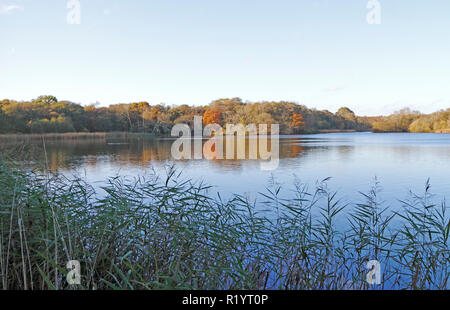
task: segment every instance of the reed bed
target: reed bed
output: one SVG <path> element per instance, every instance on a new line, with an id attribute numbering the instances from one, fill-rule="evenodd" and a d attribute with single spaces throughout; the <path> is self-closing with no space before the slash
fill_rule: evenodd
<path id="1" fill-rule="evenodd" d="M 398 202 L 402 207 L 402 212 L 393 212 L 381 202 L 378 184 L 358 198 L 360 203 L 344 206 L 337 198 L 337 193 L 328 190 L 325 179 L 310 192 L 305 184 L 294 183 L 294 198 L 284 199 L 276 185 L 266 189 L 256 202 L 239 195 L 223 200 L 219 194 L 213 195 L 207 185 L 186 180 L 171 167 L 164 176 L 153 174 L 130 181 L 117 177 L 109 179 L 108 185 L 99 192 L 81 179 L 67 179 L 57 174 L 43 174 L 38 170 L 25 169 L 10 161 L 2 160 L 0 164 L 0 286 L 4 289 L 31 290 L 62 290 L 209 289 L 227 290 L 232 289 L 339 290 L 398 289 L 449 289 L 449 243 L 450 223 L 447 204 L 433 204 L 428 183 L 422 195 L 411 195 L 410 199 Z M 66 282 L 66 263 L 77 259 L 81 264 L 81 285 L 71 286 Z M 381 285 L 369 285 L 366 280 L 367 264 L 369 260 L 378 260 L 382 267 Z M 339 215 L 347 218 L 345 227 L 336 224 Z"/>
<path id="2" fill-rule="evenodd" d="M 25 142 L 32 141 L 38 141 L 42 142 L 44 140 L 54 140 L 58 141 L 62 140 L 85 139 L 106 139 L 107 135 L 106 133 L 48 133 L 44 134 L 4 134 L 0 135 L 0 142 L 20 142 L 27 141 Z"/>
<path id="3" fill-rule="evenodd" d="M 96 132 L 92 133 L 86 132 L 76 132 L 72 133 L 57 133 L 35 134 L 0 134 L 0 143 L 20 143 L 38 141 L 36 142 L 49 141 L 61 141 L 84 140 L 98 140 L 121 139 L 135 138 L 148 137 L 155 137 L 154 135 L 146 133 L 118 132 Z"/>

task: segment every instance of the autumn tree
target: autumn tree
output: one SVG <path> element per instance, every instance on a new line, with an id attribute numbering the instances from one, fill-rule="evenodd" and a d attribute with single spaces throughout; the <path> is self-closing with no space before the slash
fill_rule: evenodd
<path id="1" fill-rule="evenodd" d="M 355 121 L 356 119 L 355 113 L 353 111 L 346 107 L 343 107 L 339 109 L 336 114 L 337 116 L 341 117 L 346 120 Z"/>
<path id="2" fill-rule="evenodd" d="M 206 110 L 203 116 L 203 123 L 206 125 L 213 124 L 217 124 L 221 125 L 221 115 L 220 111 L 214 110 Z"/>
<path id="3" fill-rule="evenodd" d="M 189 105 L 169 106 L 163 104 L 151 105 L 147 102 L 123 103 L 103 107 L 98 105 L 84 106 L 67 101 L 59 101 L 53 96 L 42 96 L 30 101 L 17 101 L 6 99 L 0 101 L 0 131 L 6 133 L 68 132 L 72 131 L 81 132 L 141 131 L 161 135 L 169 134 L 173 125 L 179 123 L 187 123 L 192 127 L 194 116 L 203 115 L 205 125 L 216 123 L 221 125 L 225 123 L 238 124 L 279 124 L 281 134 L 301 133 L 311 133 L 329 129 L 343 129 L 366 130 L 374 129 L 395 131 L 402 130 L 423 130 L 429 131 L 446 130 L 449 126 L 447 115 L 443 113 L 424 118 L 410 126 L 420 115 L 405 110 L 401 113 L 386 117 L 370 118 L 355 117 L 354 113 L 348 108 L 342 108 L 336 114 L 326 111 L 311 109 L 294 102 L 278 101 L 245 102 L 239 98 L 226 98 L 213 101 L 209 106 L 187 106 Z"/>
<path id="4" fill-rule="evenodd" d="M 304 118 L 302 114 L 298 114 L 294 112 L 291 118 L 293 126 L 293 127 L 300 128 L 298 127 L 303 127 L 305 123 L 304 120 Z"/>
<path id="5" fill-rule="evenodd" d="M 130 104 L 129 108 L 129 112 L 128 114 L 131 119 L 133 119 L 132 123 L 132 127 L 134 130 L 141 131 L 145 131 L 146 127 L 146 123 L 145 125 L 147 119 L 151 118 L 150 113 L 150 105 L 148 102 L 142 101 L 143 102 L 139 102 Z"/>
<path id="6" fill-rule="evenodd" d="M 40 96 L 34 100 L 33 101 L 34 103 L 43 104 L 50 104 L 58 102 L 57 98 L 54 96 L 49 95 L 45 96 Z"/>

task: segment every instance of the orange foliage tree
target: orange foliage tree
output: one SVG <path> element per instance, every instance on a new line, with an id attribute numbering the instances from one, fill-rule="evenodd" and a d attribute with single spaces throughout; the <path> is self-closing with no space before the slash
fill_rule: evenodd
<path id="1" fill-rule="evenodd" d="M 305 125 L 304 118 L 302 114 L 298 114 L 294 112 L 291 118 L 294 127 L 301 127 Z"/>
<path id="2" fill-rule="evenodd" d="M 203 116 L 203 121 L 204 125 L 215 124 L 217 124 L 221 125 L 221 115 L 220 111 L 214 110 L 206 110 Z"/>

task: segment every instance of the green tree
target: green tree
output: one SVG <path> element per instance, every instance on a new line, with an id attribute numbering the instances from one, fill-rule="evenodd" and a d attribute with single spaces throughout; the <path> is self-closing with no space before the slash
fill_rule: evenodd
<path id="1" fill-rule="evenodd" d="M 356 120 L 356 116 L 354 112 L 348 108 L 346 107 L 342 107 L 337 111 L 336 115 L 343 118 L 343 119 L 351 121 L 355 121 Z"/>

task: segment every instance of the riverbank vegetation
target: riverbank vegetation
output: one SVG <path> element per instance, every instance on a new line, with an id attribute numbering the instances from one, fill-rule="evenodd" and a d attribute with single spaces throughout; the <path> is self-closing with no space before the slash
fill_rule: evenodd
<path id="1" fill-rule="evenodd" d="M 321 111 L 291 102 L 271 102 L 267 101 L 257 102 L 245 102 L 238 98 L 216 100 L 205 106 L 190 107 L 186 105 L 178 106 L 169 106 L 162 104 L 152 105 L 147 102 L 140 102 L 125 104 L 118 104 L 107 107 L 101 107 L 95 104 L 87 106 L 83 106 L 67 101 L 59 101 L 53 96 L 42 96 L 29 102 L 20 102 L 7 99 L 0 101 L 0 134 L 11 133 L 27 134 L 60 133 L 131 132 L 150 134 L 155 136 L 168 135 L 175 124 L 186 123 L 193 126 L 194 116 L 203 116 L 205 124 L 216 123 L 222 126 L 226 124 L 280 124 L 280 134 L 290 134 L 347 131 L 404 132 L 450 132 L 450 109 L 427 115 L 405 108 L 389 116 L 369 117 L 358 116 L 348 108 L 344 107 L 333 113 L 326 110 Z"/>
<path id="2" fill-rule="evenodd" d="M 405 108 L 389 116 L 381 117 L 375 117 L 367 118 L 366 121 L 370 123 L 374 132 L 402 132 L 425 133 L 450 133 L 450 109 L 440 111 L 430 114 L 422 114 L 417 111 L 413 111 L 407 108 Z"/>
<path id="3" fill-rule="evenodd" d="M 146 133 L 122 132 L 73 132 L 71 133 L 53 133 L 31 134 L 0 134 L 0 143 L 13 144 L 18 144 L 20 145 L 24 143 L 35 142 L 42 142 L 43 140 L 47 142 L 71 142 L 96 141 L 104 141 L 125 140 L 139 138 L 152 138 L 156 137 L 155 135 Z M 0 147 L 0 153 L 2 150 Z"/>
<path id="4" fill-rule="evenodd" d="M 378 184 L 350 205 L 344 204 L 338 199 L 338 194 L 328 188 L 325 180 L 312 189 L 299 182 L 294 185 L 289 199 L 283 197 L 281 188 L 275 183 L 262 192 L 256 201 L 237 195 L 225 200 L 206 185 L 187 180 L 169 166 L 165 176 L 152 174 L 127 181 L 118 177 L 110 179 L 108 185 L 98 191 L 78 177 L 70 180 L 58 175 L 24 168 L 9 160 L 1 160 L 0 165 L 0 288 L 5 289 L 126 289 L 372 289 L 448 289 L 450 260 L 449 243 L 450 226 L 449 211 L 445 202 L 434 204 L 428 183 L 422 195 L 413 195 L 399 204 L 402 212 L 391 212 L 400 208 L 383 204 Z M 77 259 L 81 264 L 81 285 L 68 286 L 66 263 Z M 367 282 L 367 263 L 372 260 L 381 262 L 381 284 L 370 286 Z"/>
<path id="5" fill-rule="evenodd" d="M 174 124 L 181 123 L 193 124 L 194 116 L 203 116 L 205 124 L 216 123 L 220 125 L 241 123 L 246 124 L 280 124 L 280 130 L 282 134 L 319 132 L 321 130 L 369 130 L 371 126 L 361 121 L 349 108 L 342 108 L 335 114 L 328 111 L 320 111 L 290 102 L 244 102 L 239 98 L 217 100 L 206 106 L 191 107 L 186 105 L 171 107 L 162 104 L 154 105 L 144 102 L 112 105 L 108 107 L 102 107 L 94 105 L 84 106 L 67 101 L 58 101 L 54 96 L 42 96 L 30 102 L 19 102 L 11 100 L 0 101 L 0 133 L 12 133 L 31 134 L 54 133 L 93 132 L 133 132 L 148 133 L 156 135 L 169 135 Z"/>

